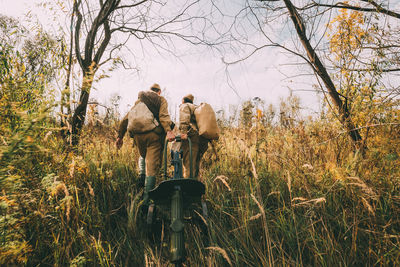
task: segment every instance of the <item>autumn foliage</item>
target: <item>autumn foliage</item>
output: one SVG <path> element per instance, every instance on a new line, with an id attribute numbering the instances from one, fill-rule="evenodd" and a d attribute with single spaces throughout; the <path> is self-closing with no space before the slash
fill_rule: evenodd
<path id="1" fill-rule="evenodd" d="M 376 40 L 364 28 L 365 21 L 361 13 L 343 11 L 330 24 L 330 54 L 335 64 L 335 81 L 340 87 L 340 93 L 347 99 L 352 115 L 362 134 L 364 143 L 361 148 L 352 143 L 332 108 L 321 107 L 322 112 L 314 116 L 301 115 L 301 102 L 293 95 L 282 101 L 279 107 L 267 106 L 261 101 L 246 101 L 240 108 L 239 115 L 229 120 L 220 115 L 221 137 L 215 145 L 216 156 L 211 148 L 205 154 L 200 175 L 206 186 L 205 198 L 209 213 L 206 227 L 190 212 L 185 226 L 187 257 L 186 266 L 358 266 L 371 265 L 394 266 L 400 265 L 400 112 L 398 99 L 386 96 L 388 92 L 381 78 L 379 69 L 358 70 L 356 54 L 363 55 L 362 46 Z M 24 54 L 15 46 L 5 46 L 3 41 L 0 56 L 0 266 L 170 266 L 168 255 L 169 220 L 167 211 L 159 210 L 157 223 L 149 229 L 140 213 L 142 188 L 138 186 L 137 152 L 128 136 L 121 151 L 115 149 L 116 120 L 83 127 L 81 140 L 78 147 L 70 147 L 63 138 L 57 112 L 59 104 L 51 95 L 53 72 L 43 64 L 44 68 L 31 68 L 28 54 Z M 39 50 L 36 55 L 40 58 L 58 59 L 48 54 L 48 49 Z"/>

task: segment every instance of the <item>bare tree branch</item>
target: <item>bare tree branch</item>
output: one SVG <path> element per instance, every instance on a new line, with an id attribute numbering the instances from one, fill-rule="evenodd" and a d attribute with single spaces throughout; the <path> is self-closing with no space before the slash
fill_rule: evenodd
<path id="1" fill-rule="evenodd" d="M 374 12 L 384 14 L 395 18 L 400 19 L 400 13 L 395 12 L 391 10 L 389 10 L 376 3 L 375 1 L 371 0 L 361 0 L 359 1 L 364 2 L 372 5 L 375 7 L 371 8 L 363 7 L 351 5 L 345 2 L 339 2 L 335 4 L 324 4 L 313 1 L 313 3 L 306 6 L 302 8 L 299 9 L 301 10 L 310 9 L 316 7 L 317 7 L 340 8 L 358 11 L 367 12 Z"/>
<path id="2" fill-rule="evenodd" d="M 77 60 L 82 69 L 84 68 L 83 61 L 81 56 L 80 47 L 80 37 L 79 35 L 81 27 L 82 19 L 82 15 L 79 9 L 79 5 L 81 4 L 81 0 L 77 0 L 76 2 L 75 0 L 73 7 L 75 15 L 76 13 L 77 19 L 75 27 L 75 54 L 77 58 Z"/>

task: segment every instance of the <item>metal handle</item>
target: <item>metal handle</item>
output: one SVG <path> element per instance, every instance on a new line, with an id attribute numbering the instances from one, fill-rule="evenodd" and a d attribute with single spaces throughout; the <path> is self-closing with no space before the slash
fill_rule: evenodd
<path id="1" fill-rule="evenodd" d="M 163 174 L 165 180 L 167 177 L 167 147 L 169 140 L 167 139 L 166 138 L 165 142 L 163 154 L 164 159 Z M 188 178 L 193 178 L 193 167 L 192 148 L 192 143 L 190 138 L 188 136 L 187 139 L 189 143 L 189 150 L 190 172 L 190 177 Z M 174 138 L 178 141 L 182 142 L 182 140 L 179 135 Z"/>
<path id="2" fill-rule="evenodd" d="M 170 227 L 171 231 L 170 246 L 170 255 L 172 263 L 179 264 L 183 262 L 185 257 L 184 233 L 183 210 L 183 202 L 181 189 L 178 186 L 173 193 L 171 200 L 171 223 Z"/>

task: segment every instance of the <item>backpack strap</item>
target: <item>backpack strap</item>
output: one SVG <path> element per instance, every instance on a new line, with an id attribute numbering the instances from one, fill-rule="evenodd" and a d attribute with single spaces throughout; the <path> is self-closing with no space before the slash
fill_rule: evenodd
<path id="1" fill-rule="evenodd" d="M 148 91 L 144 92 L 145 91 L 141 91 L 138 96 L 139 100 L 145 104 L 149 109 L 152 113 L 155 118 L 159 124 L 161 124 L 159 120 L 159 112 L 161 104 L 161 98 L 156 93 Z"/>

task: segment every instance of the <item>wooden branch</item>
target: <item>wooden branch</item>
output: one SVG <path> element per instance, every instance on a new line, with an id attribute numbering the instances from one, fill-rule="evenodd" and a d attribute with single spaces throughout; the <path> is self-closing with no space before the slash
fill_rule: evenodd
<path id="1" fill-rule="evenodd" d="M 110 41 L 111 37 L 111 33 L 109 24 L 107 20 L 103 22 L 103 24 L 105 32 L 105 35 L 103 40 L 94 58 L 94 62 L 98 65 L 102 56 L 103 56 L 104 52 L 108 45 Z"/>
<path id="2" fill-rule="evenodd" d="M 372 5 L 376 8 L 376 12 L 384 14 L 400 19 L 400 13 L 395 12 L 384 8 L 383 9 L 382 5 L 377 4 L 375 1 L 371 0 L 361 0 L 359 1 L 366 2 Z"/>
<path id="3" fill-rule="evenodd" d="M 94 20 L 90 29 L 87 36 L 85 44 L 85 52 L 84 64 L 89 67 L 92 63 L 92 61 L 93 51 L 95 47 L 95 41 L 98 30 L 101 25 L 108 19 L 109 15 L 113 12 L 115 7 L 119 4 L 120 1 L 114 0 L 107 0 L 101 7 L 101 8 L 97 16 Z"/>
<path id="4" fill-rule="evenodd" d="M 326 69 L 320 60 L 314 49 L 307 38 L 304 25 L 301 18 L 296 9 L 293 5 L 290 0 L 283 0 L 289 12 L 292 21 L 294 25 L 299 38 L 306 52 L 312 67 L 313 67 L 318 75 L 322 80 L 326 87 L 334 103 L 337 107 L 339 109 L 340 119 L 344 126 L 349 130 L 350 136 L 355 143 L 362 140 L 361 136 L 358 130 L 356 130 L 350 118 L 350 114 L 346 104 L 344 104 L 340 98 L 340 96 L 331 78 Z"/>
<path id="5" fill-rule="evenodd" d="M 114 8 L 117 10 L 117 9 L 130 8 L 138 6 L 148 1 L 149 0 L 143 0 L 139 2 L 131 5 L 125 5 Z"/>
<path id="6" fill-rule="evenodd" d="M 378 69 L 380 68 L 376 69 L 380 72 L 385 73 L 392 72 L 396 72 L 400 71 L 400 68 L 386 69 Z M 345 70 L 352 71 L 358 71 L 362 72 L 367 71 L 373 71 L 375 70 L 371 68 L 367 68 L 361 69 L 362 68 L 358 69 L 347 69 Z"/>
<path id="7" fill-rule="evenodd" d="M 82 69 L 84 69 L 84 66 L 82 58 L 80 53 L 80 41 L 79 36 L 81 28 L 82 18 L 83 20 L 82 15 L 79 10 L 79 5 L 81 4 L 81 0 L 74 2 L 74 12 L 75 12 L 77 17 L 77 21 L 75 27 L 75 52 L 77 59 L 78 62 Z"/>
<path id="8" fill-rule="evenodd" d="M 400 13 L 395 12 L 382 7 L 382 6 L 377 4 L 375 1 L 369 0 L 361 0 L 359 1 L 365 2 L 374 6 L 376 8 L 368 8 L 350 5 L 346 3 L 340 2 L 336 4 L 323 4 L 315 2 L 312 4 L 304 8 L 304 9 L 308 9 L 316 6 L 320 7 L 337 8 L 354 10 L 364 12 L 374 12 L 388 15 L 392 17 L 400 19 Z"/>

